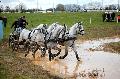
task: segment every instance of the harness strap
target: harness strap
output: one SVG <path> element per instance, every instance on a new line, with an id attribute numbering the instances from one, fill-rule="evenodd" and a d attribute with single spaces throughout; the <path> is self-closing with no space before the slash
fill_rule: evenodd
<path id="1" fill-rule="evenodd" d="M 31 35 L 30 37 L 32 31 L 31 30 L 28 36 L 28 39 L 31 39 Z"/>
<path id="2" fill-rule="evenodd" d="M 74 40 L 78 39 L 75 37 L 66 37 L 68 38 L 63 40 L 65 41 Z"/>
<path id="3" fill-rule="evenodd" d="M 80 32 L 84 31 L 85 30 L 81 30 Z"/>

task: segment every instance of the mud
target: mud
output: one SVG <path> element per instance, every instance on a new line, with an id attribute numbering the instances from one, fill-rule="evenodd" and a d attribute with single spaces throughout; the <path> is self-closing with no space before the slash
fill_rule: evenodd
<path id="1" fill-rule="evenodd" d="M 58 59 L 58 57 L 52 61 L 50 62 L 48 59 L 48 55 L 42 58 L 40 56 L 40 51 L 38 50 L 36 54 L 36 58 L 34 60 L 33 58 L 31 54 L 31 52 L 27 57 L 27 58 L 33 60 L 33 62 L 34 64 L 42 66 L 45 70 L 49 71 L 53 74 L 58 75 L 61 77 L 68 79 L 119 79 L 120 77 L 120 55 L 108 52 L 93 50 L 97 48 L 98 50 L 102 48 L 101 46 L 105 43 L 116 42 L 120 41 L 120 39 L 118 38 L 104 38 L 106 39 L 92 40 L 81 42 L 77 42 L 77 49 L 79 56 L 81 59 L 81 61 L 78 61 L 76 60 L 74 52 L 73 52 L 70 47 L 68 56 L 64 59 Z M 63 49 L 61 53 L 62 56 L 64 53 L 64 47 L 60 47 Z M 55 52 L 54 49 L 53 52 Z"/>

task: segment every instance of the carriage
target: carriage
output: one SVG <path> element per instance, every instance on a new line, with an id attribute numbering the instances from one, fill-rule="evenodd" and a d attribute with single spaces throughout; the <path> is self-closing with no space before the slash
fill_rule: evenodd
<path id="1" fill-rule="evenodd" d="M 9 45 L 13 50 L 14 51 L 16 49 L 18 49 L 19 44 L 18 44 L 20 33 L 22 30 L 22 28 L 20 27 L 18 28 L 17 28 L 12 32 L 9 34 Z"/>

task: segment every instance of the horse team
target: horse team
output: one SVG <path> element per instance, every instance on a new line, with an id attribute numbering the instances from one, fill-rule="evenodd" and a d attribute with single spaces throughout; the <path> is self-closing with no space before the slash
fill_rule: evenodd
<path id="1" fill-rule="evenodd" d="M 54 60 L 54 57 L 59 56 L 60 59 L 64 59 L 68 54 L 68 47 L 71 47 L 73 50 L 75 54 L 78 61 L 80 60 L 78 54 L 76 50 L 75 41 L 76 39 L 77 41 L 77 36 L 78 34 L 83 35 L 84 35 L 84 29 L 82 23 L 82 22 L 75 23 L 75 24 L 68 29 L 68 27 L 64 24 L 65 25 L 60 25 L 58 22 L 54 23 L 48 26 L 47 24 L 41 24 L 35 28 L 31 30 L 25 29 L 27 28 L 21 29 L 20 27 L 15 30 L 11 33 L 10 32 L 9 41 L 9 46 L 11 46 L 13 51 L 16 50 L 18 50 L 20 48 L 20 44 L 21 45 L 25 46 L 23 47 L 26 52 L 25 54 L 25 58 L 31 50 L 34 53 L 32 54 L 35 59 L 35 54 L 38 49 L 41 50 L 41 56 L 45 56 L 46 52 L 46 50 L 48 50 L 49 58 L 50 62 L 53 58 Z M 62 56 L 61 56 L 58 55 L 61 53 L 61 49 L 57 46 L 60 45 L 65 46 L 65 54 Z M 50 51 L 53 50 L 51 49 L 57 50 L 59 51 L 55 54 L 54 54 Z"/>

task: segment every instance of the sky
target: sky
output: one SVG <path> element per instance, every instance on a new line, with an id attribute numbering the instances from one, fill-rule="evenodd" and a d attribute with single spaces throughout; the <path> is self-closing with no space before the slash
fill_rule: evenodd
<path id="1" fill-rule="evenodd" d="M 38 1 L 38 8 L 41 9 L 45 10 L 46 9 L 56 7 L 56 5 L 60 3 L 65 5 L 66 4 L 77 4 L 81 5 L 86 4 L 90 2 L 95 2 L 93 1 L 101 2 L 102 4 L 102 1 L 103 1 L 103 6 L 104 5 L 113 4 L 118 4 L 118 0 L 8 0 L 0 0 L 1 1 L 0 4 L 1 5 L 7 6 L 7 5 L 11 6 L 9 7 L 13 9 L 14 7 L 15 9 L 15 6 L 21 3 L 25 4 L 27 9 L 33 8 L 37 8 L 37 1 Z"/>

